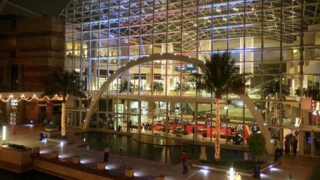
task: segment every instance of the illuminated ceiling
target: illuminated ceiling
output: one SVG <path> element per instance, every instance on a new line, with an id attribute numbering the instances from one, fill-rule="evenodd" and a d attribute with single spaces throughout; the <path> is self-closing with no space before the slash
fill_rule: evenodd
<path id="1" fill-rule="evenodd" d="M 196 49 L 195 44 L 191 43 L 197 39 L 201 40 L 216 39 L 223 40 L 247 36 L 255 37 L 263 35 L 266 39 L 280 41 L 284 43 L 292 43 L 301 35 L 301 31 L 306 31 L 309 25 L 320 24 L 319 13 L 319 6 L 320 2 L 316 1 L 300 4 L 304 1 L 296 0 L 264 0 L 263 2 L 256 0 L 245 1 L 235 1 L 229 2 L 221 0 L 213 5 L 207 5 L 207 0 L 186 0 L 182 2 L 179 0 L 168 0 L 168 5 L 166 0 L 148 0 L 144 1 L 134 0 L 129 1 L 125 0 L 121 1 L 117 0 L 100 2 L 92 0 L 91 1 L 82 0 L 84 1 L 75 1 L 75 5 L 71 4 L 66 8 L 62 15 L 67 19 L 69 23 L 82 24 L 77 30 L 82 31 L 92 31 L 102 29 L 108 29 L 108 31 L 101 32 L 100 37 L 110 37 L 115 35 L 124 36 L 129 36 L 138 43 L 149 44 L 163 43 L 164 38 L 171 42 L 179 43 L 183 50 L 187 51 Z M 180 48 L 178 44 L 174 47 Z M 198 8 L 194 8 L 197 4 Z"/>

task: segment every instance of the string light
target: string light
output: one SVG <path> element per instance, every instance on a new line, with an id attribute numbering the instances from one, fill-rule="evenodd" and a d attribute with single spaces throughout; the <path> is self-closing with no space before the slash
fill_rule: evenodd
<path id="1" fill-rule="evenodd" d="M 32 97 L 27 97 L 23 94 L 19 97 L 14 97 L 13 95 L 9 95 L 7 98 L 3 97 L 2 96 L 0 93 L 0 100 L 3 102 L 8 102 L 12 100 L 18 101 L 18 102 L 22 100 L 29 102 L 33 101 L 34 100 L 42 101 L 47 100 L 60 100 L 64 99 L 62 97 L 57 95 L 57 94 L 52 98 L 51 98 L 47 96 L 42 97 L 42 98 L 36 96 L 38 95 L 34 94 L 33 93 Z M 87 99 L 91 98 L 94 95 L 90 94 L 85 96 L 87 96 Z"/>

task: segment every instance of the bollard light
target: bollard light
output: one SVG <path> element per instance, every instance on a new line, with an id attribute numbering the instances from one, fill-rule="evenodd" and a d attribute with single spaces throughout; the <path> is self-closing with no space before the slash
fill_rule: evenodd
<path id="1" fill-rule="evenodd" d="M 233 162 L 231 162 L 231 166 L 229 170 L 229 180 L 234 180 L 235 171 L 234 170 L 233 166 Z"/>
<path id="2" fill-rule="evenodd" d="M 2 141 L 5 142 L 6 138 L 6 126 L 3 126 L 2 133 Z"/>
<path id="3" fill-rule="evenodd" d="M 234 180 L 234 176 L 235 172 L 232 166 L 229 171 L 229 180 Z"/>

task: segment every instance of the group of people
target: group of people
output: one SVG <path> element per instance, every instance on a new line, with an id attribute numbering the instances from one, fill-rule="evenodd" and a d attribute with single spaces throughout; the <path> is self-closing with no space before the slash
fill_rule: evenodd
<path id="1" fill-rule="evenodd" d="M 297 152 L 297 150 L 298 141 L 296 135 L 290 134 L 289 134 L 285 136 L 285 140 L 284 144 L 285 148 L 285 153 L 287 154 L 291 153 L 290 152 L 291 149 L 293 153 L 295 156 Z"/>
<path id="2" fill-rule="evenodd" d="M 108 145 L 106 145 L 104 149 L 104 155 L 103 159 L 105 163 L 108 163 L 110 151 L 110 149 Z M 123 148 L 120 148 L 119 153 L 120 160 L 120 164 L 122 167 L 126 167 L 126 165 L 124 159 L 124 154 L 125 154 L 123 150 L 121 149 Z"/>
<path id="3" fill-rule="evenodd" d="M 298 141 L 296 135 L 290 134 L 289 134 L 285 136 L 284 146 L 284 150 L 285 154 L 289 154 L 291 149 L 293 153 L 295 157 L 297 153 L 297 151 Z M 275 162 L 279 162 L 280 165 L 281 163 L 281 158 L 283 154 L 283 149 L 278 146 L 275 151 L 274 156 L 274 160 Z"/>

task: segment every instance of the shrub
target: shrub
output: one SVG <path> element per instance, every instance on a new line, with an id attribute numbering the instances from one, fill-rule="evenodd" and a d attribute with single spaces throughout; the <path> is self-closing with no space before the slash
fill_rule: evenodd
<path id="1" fill-rule="evenodd" d="M 52 129 L 57 128 L 52 124 L 48 124 L 43 127 L 46 129 Z"/>
<path id="2" fill-rule="evenodd" d="M 61 125 L 61 115 L 59 114 L 57 114 L 53 116 L 52 123 L 53 127 L 60 127 Z"/>
<path id="3" fill-rule="evenodd" d="M 259 156 L 266 154 L 266 141 L 264 137 L 261 133 L 254 133 L 250 135 L 248 140 L 249 150 L 256 158 L 256 162 L 257 161 Z"/>
<path id="4" fill-rule="evenodd" d="M 8 147 L 21 150 L 25 150 L 27 148 L 23 145 L 22 145 L 11 143 L 5 143 L 2 145 L 7 145 Z"/>

